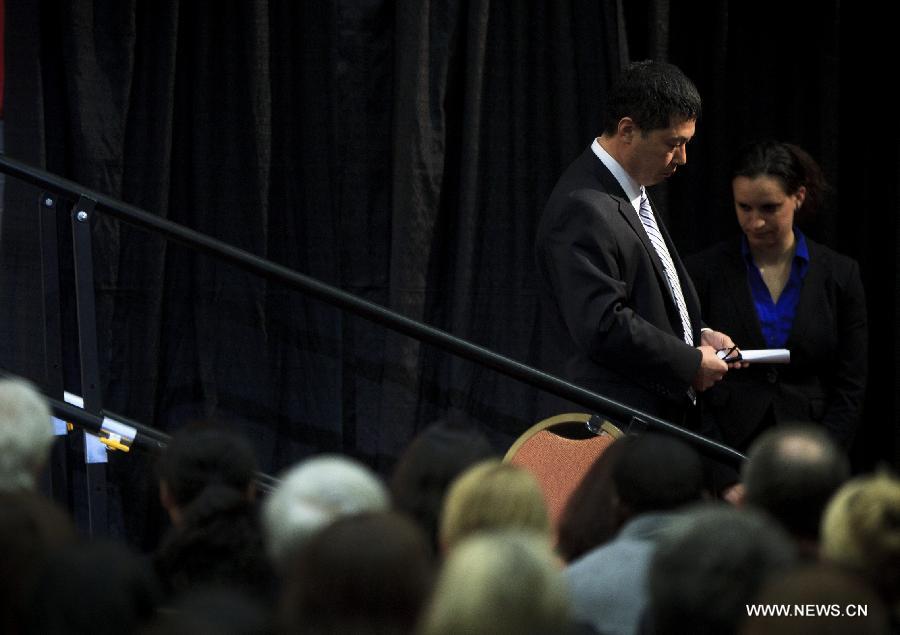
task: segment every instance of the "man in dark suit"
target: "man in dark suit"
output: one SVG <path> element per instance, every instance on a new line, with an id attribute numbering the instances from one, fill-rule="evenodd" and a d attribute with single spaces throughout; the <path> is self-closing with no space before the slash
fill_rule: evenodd
<path id="1" fill-rule="evenodd" d="M 536 252 L 542 295 L 544 366 L 571 382 L 658 417 L 683 425 L 699 393 L 721 379 L 730 368 L 716 352 L 734 346 L 729 335 L 701 327 L 699 302 L 693 286 L 661 219 L 656 217 L 644 189 L 671 177 L 686 160 L 686 145 L 693 136 L 702 101 L 694 85 L 680 70 L 669 64 L 648 61 L 629 64 L 609 94 L 603 134 L 562 174 L 546 205 L 537 233 Z"/>

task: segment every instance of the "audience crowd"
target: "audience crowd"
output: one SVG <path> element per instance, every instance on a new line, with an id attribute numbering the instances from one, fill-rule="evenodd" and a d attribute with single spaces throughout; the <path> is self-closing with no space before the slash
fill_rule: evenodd
<path id="1" fill-rule="evenodd" d="M 570 498 L 557 527 L 548 514 L 541 483 L 527 469 L 501 460 L 483 434 L 459 421 L 439 421 L 425 428 L 406 450 L 387 480 L 349 456 L 327 455 L 306 458 L 282 473 L 272 491 L 258 491 L 256 457 L 248 441 L 213 423 L 190 423 L 176 432 L 158 459 L 159 502 L 172 524 L 153 554 L 137 553 L 126 541 L 80 536 L 67 511 L 42 493 L 40 485 L 53 439 L 53 426 L 43 396 L 24 380 L 0 379 L 0 605 L 2 633 L 274 634 L 497 635 L 723 633 L 892 633 L 900 629 L 900 480 L 887 470 L 853 476 L 843 449 L 819 428 L 779 425 L 757 439 L 750 449 L 734 499 L 716 500 L 705 487 L 704 463 L 695 449 L 672 437 L 650 432 L 622 436 L 600 455 Z"/>

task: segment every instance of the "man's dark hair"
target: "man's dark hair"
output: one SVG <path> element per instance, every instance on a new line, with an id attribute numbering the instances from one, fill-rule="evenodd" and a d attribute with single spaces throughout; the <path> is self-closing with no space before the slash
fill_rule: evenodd
<path id="1" fill-rule="evenodd" d="M 614 134 L 621 119 L 629 116 L 643 132 L 664 128 L 681 121 L 698 119 L 701 113 L 701 98 L 694 84 L 678 67 L 667 63 L 647 60 L 628 64 L 612 87 L 608 95 L 603 123 L 605 134 Z"/>
<path id="2" fill-rule="evenodd" d="M 795 561 L 795 548 L 786 533 L 756 511 L 735 508 L 723 503 L 707 503 L 685 512 L 683 518 L 661 540 L 651 562 L 648 579 L 649 610 L 646 618 L 656 635 L 688 633 L 734 633 L 746 612 L 745 605 L 753 601 L 766 579 L 791 567 Z"/>
<path id="3" fill-rule="evenodd" d="M 643 433 L 624 448 L 612 470 L 612 480 L 619 502 L 630 516 L 653 511 L 668 511 L 699 500 L 703 492 L 703 467 L 701 459 L 695 450 L 679 440 L 656 433 Z"/>
<path id="4" fill-rule="evenodd" d="M 778 427 L 763 434 L 751 445 L 743 471 L 743 480 L 746 490 L 745 501 L 769 514 L 794 536 L 801 539 L 818 540 L 820 519 L 830 498 L 850 476 L 849 462 L 844 452 L 824 430 L 811 426 L 795 426 Z"/>

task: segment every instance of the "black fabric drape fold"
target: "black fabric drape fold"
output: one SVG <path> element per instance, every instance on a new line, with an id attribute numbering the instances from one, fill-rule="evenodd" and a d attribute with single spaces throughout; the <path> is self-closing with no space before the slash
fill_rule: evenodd
<path id="1" fill-rule="evenodd" d="M 313 3 L 247 2 L 208 3 L 47 0 L 38 4 L 12 2 L 9 27 L 21 35 L 10 66 L 9 153 L 515 358 L 531 362 L 537 306 L 532 279 L 531 239 L 539 210 L 560 169 L 594 134 L 603 88 L 619 66 L 623 44 L 617 2 L 524 3 L 519 11 L 489 0 Z M 94 227 L 99 342 L 106 406 L 168 430 L 191 418 L 219 418 L 254 438 L 263 466 L 272 472 L 312 452 L 346 451 L 385 471 L 419 428 L 451 409 L 463 410 L 502 445 L 533 422 L 536 391 L 362 320 L 99 216 Z M 13 334 L 3 352 L 4 363 L 43 383 L 55 371 L 41 365 L 40 295 L 34 193 L 21 186 L 8 196 L 13 229 L 3 228 L 4 289 L 27 300 L 6 311 L 4 326 Z M 152 469 L 136 460 L 113 461 L 110 495 L 123 499 L 129 534 L 152 534 Z M 77 351 L 66 346 L 66 386 L 77 386 Z M 65 342 L 75 335 L 71 297 L 64 304 Z M 60 237 L 67 237 L 67 219 L 60 216 Z"/>
<path id="2" fill-rule="evenodd" d="M 446 15 L 454 3 L 426 3 L 427 11 L 418 12 L 401 3 L 398 7 L 397 48 L 416 52 L 398 59 L 395 100 L 394 226 L 392 254 L 392 306 L 517 359 L 534 361 L 538 344 L 535 326 L 537 297 L 533 282 L 532 240 L 540 210 L 561 169 L 595 135 L 603 89 L 620 64 L 616 3 L 524 3 L 512 12 L 504 2 L 460 2 L 457 14 Z M 404 404 L 416 422 L 426 422 L 448 406 L 473 414 L 498 436 L 508 438 L 535 416 L 537 394 L 520 384 L 435 351 L 397 339 L 397 354 L 389 353 L 386 358 L 404 360 L 406 374 L 421 368 L 417 399 Z M 394 408 L 404 397 L 383 400 Z"/>

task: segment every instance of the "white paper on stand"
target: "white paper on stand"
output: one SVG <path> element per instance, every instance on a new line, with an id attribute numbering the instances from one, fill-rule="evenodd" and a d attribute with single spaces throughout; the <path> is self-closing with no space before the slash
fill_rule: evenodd
<path id="1" fill-rule="evenodd" d="M 787 349 L 752 349 L 750 350 L 741 350 L 741 355 L 742 361 L 759 363 L 786 364 L 790 363 L 790 351 Z"/>

